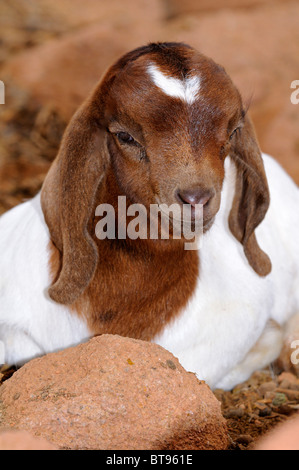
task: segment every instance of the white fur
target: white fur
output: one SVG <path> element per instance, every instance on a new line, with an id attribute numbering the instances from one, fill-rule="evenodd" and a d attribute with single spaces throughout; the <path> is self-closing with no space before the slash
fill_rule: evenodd
<path id="1" fill-rule="evenodd" d="M 205 234 L 200 251 L 200 271 L 197 287 L 187 306 L 173 322 L 169 325 L 153 340 L 175 354 L 186 369 L 197 373 L 198 377 L 207 381 L 211 387 L 230 388 L 241 381 L 247 379 L 253 371 L 266 365 L 277 357 L 281 344 L 284 326 L 291 317 L 299 312 L 299 189 L 271 157 L 263 155 L 271 194 L 271 204 L 265 219 L 255 232 L 261 248 L 271 257 L 272 271 L 265 279 L 258 276 L 248 264 L 241 245 L 232 235 L 228 227 L 228 217 L 234 194 L 235 168 L 230 159 L 226 159 L 226 173 L 220 210 L 210 231 Z M 56 304 L 47 297 L 46 290 L 50 283 L 49 270 L 49 233 L 42 214 L 39 195 L 32 200 L 21 205 L 1 216 L 0 221 L 0 339 L 5 345 L 5 361 L 9 363 L 22 362 L 34 356 L 61 349 L 85 340 L 91 335 L 87 325 L 66 307 Z"/>
<path id="2" fill-rule="evenodd" d="M 148 66 L 148 72 L 156 86 L 160 88 L 163 92 L 169 96 L 179 98 L 189 104 L 191 104 L 195 101 L 198 96 L 200 89 L 200 80 L 198 76 L 191 76 L 181 80 L 176 78 L 167 76 L 160 71 L 156 65 L 152 64 Z"/>
<path id="3" fill-rule="evenodd" d="M 256 231 L 257 238 L 262 249 L 270 256 L 272 263 L 272 272 L 265 278 L 259 277 L 249 265 L 242 247 L 231 234 L 228 225 L 228 217 L 234 195 L 235 167 L 229 159 L 226 160 L 226 176 L 222 196 L 221 208 L 211 229 L 204 237 L 200 251 L 200 273 L 197 288 L 185 311 L 157 337 L 155 341 L 175 354 L 187 369 L 196 372 L 198 377 L 207 381 L 212 388 L 218 387 L 229 389 L 249 377 L 253 371 L 268 364 L 278 356 L 277 344 L 282 346 L 276 330 L 269 333 L 269 321 L 272 320 L 282 327 L 292 315 L 299 311 L 299 218 L 298 214 L 299 200 L 299 190 L 291 179 L 271 157 L 263 155 L 271 196 L 271 204 L 265 219 Z M 261 352 L 258 368 L 255 351 L 251 351 L 259 339 L 269 343 L 268 347 Z M 263 333 L 268 339 L 262 338 Z M 251 359 L 247 360 L 250 353 Z"/>
<path id="4" fill-rule="evenodd" d="M 40 205 L 40 198 L 38 194 L 34 199 L 20 205 L 3 215 L 0 220 L 0 340 L 4 343 L 5 351 L 5 362 L 9 364 L 21 363 L 35 356 L 64 348 L 85 340 L 90 336 L 90 332 L 84 322 L 70 312 L 68 308 L 53 302 L 47 295 L 47 288 L 50 284 L 49 265 L 49 232 L 44 220 Z"/>

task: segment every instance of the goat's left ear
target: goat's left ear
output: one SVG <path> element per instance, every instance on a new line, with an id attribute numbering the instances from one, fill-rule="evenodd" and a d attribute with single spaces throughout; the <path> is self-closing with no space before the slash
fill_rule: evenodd
<path id="1" fill-rule="evenodd" d="M 236 190 L 232 207 L 229 218 L 229 226 L 231 231 L 238 241 L 243 244 L 245 254 L 251 267 L 261 276 L 265 276 L 271 272 L 271 262 L 268 256 L 259 246 L 254 232 L 256 228 L 263 220 L 270 204 L 270 198 L 268 185 L 261 153 L 255 134 L 253 126 L 250 119 L 246 116 L 244 126 L 234 138 L 231 149 L 230 156 L 235 163 L 237 169 Z"/>

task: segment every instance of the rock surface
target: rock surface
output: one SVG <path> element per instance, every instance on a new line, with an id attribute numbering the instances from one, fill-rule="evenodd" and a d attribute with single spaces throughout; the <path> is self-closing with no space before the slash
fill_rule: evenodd
<path id="1" fill-rule="evenodd" d="M 2 431 L 0 434 L 0 451 L 3 450 L 57 450 L 54 446 L 42 438 L 33 437 L 31 434 L 25 431 Z"/>
<path id="2" fill-rule="evenodd" d="M 184 0 L 183 2 L 180 0 L 164 0 L 165 3 L 168 10 L 169 16 L 176 16 L 188 13 L 188 14 L 193 13 L 201 12 L 222 10 L 227 9 L 246 9 L 256 7 L 260 5 L 269 4 L 273 6 L 273 0 L 226 0 L 225 2 L 222 0 Z"/>
<path id="3" fill-rule="evenodd" d="M 91 340 L 87 343 L 31 361 L 23 367 L 0 387 L 0 426 L 14 429 L 27 430 L 34 435 L 43 437 L 59 448 L 70 449 L 147 450 L 158 449 L 226 449 L 228 445 L 226 423 L 221 413 L 220 404 L 205 383 L 198 381 L 195 375 L 185 371 L 174 356 L 159 346 L 151 343 L 110 335 L 102 335 Z"/>
<path id="4" fill-rule="evenodd" d="M 11 89 L 13 84 L 30 95 L 32 99 L 47 106 L 53 106 L 67 121 L 74 112 L 91 91 L 107 69 L 124 53 L 149 41 L 157 36 L 159 27 L 159 21 L 163 15 L 161 2 L 157 0 L 129 0 L 122 2 L 115 0 L 101 0 L 100 6 L 98 0 L 90 0 L 82 7 L 81 1 L 64 0 L 57 2 L 51 2 L 43 0 L 43 8 L 47 7 L 47 15 L 48 21 L 54 18 L 64 34 L 57 34 L 50 40 L 43 41 L 35 47 L 26 49 L 20 54 L 16 54 L 5 63 L 1 74 L 5 81 Z M 27 13 L 27 22 L 32 22 L 32 14 Z M 71 9 L 71 15 L 69 12 L 71 3 L 76 3 Z"/>
<path id="5" fill-rule="evenodd" d="M 299 413 L 297 416 L 291 419 L 287 422 L 279 426 L 275 429 L 270 432 L 259 441 L 254 450 L 299 450 Z"/>

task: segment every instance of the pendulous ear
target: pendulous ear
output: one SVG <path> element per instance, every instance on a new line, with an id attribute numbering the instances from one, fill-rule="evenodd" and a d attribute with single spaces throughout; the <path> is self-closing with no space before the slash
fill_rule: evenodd
<path id="1" fill-rule="evenodd" d="M 91 102 L 88 101 L 77 111 L 66 130 L 62 142 L 60 150 L 45 180 L 41 194 L 41 202 L 46 222 L 49 228 L 51 239 L 62 255 L 62 267 L 57 280 L 49 289 L 49 295 L 54 301 L 64 304 L 71 304 L 76 300 L 89 284 L 95 272 L 98 260 L 98 252 L 88 228 L 94 206 L 97 190 L 105 175 L 108 166 L 109 158 L 105 138 L 105 131 L 94 116 Z"/>
<path id="2" fill-rule="evenodd" d="M 255 134 L 253 126 L 250 119 L 246 116 L 244 126 L 236 137 L 231 149 L 230 155 L 235 163 L 237 170 L 236 191 L 232 207 L 229 218 L 229 226 L 231 231 L 238 241 L 243 244 L 245 254 L 251 267 L 261 276 L 265 276 L 270 273 L 272 268 L 270 260 L 268 256 L 259 246 L 254 232 L 256 228 L 263 220 L 270 204 L 270 198 L 268 184 L 260 149 Z"/>

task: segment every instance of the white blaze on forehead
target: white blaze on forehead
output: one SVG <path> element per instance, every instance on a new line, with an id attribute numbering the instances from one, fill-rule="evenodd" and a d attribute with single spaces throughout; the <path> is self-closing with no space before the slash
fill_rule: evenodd
<path id="1" fill-rule="evenodd" d="M 189 104 L 192 104 L 196 99 L 198 95 L 200 88 L 200 80 L 198 76 L 190 76 L 186 78 L 181 80 L 173 77 L 170 77 L 161 72 L 156 65 L 152 64 L 148 66 L 148 72 L 156 86 L 160 88 L 164 93 L 170 96 L 182 99 L 184 101 Z"/>

